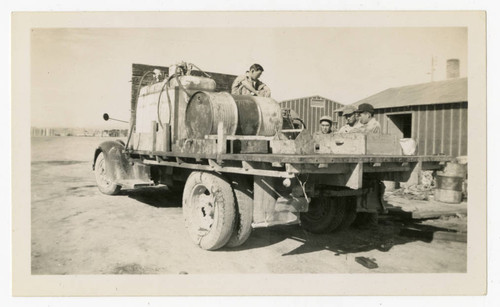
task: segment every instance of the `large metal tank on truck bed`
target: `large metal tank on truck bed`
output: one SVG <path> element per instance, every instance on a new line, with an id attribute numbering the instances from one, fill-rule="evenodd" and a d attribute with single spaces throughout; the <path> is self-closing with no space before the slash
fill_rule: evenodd
<path id="1" fill-rule="evenodd" d="M 205 91 L 201 91 L 194 94 L 189 101 L 186 111 L 186 126 L 189 138 L 202 138 L 208 134 L 216 134 L 218 123 L 222 121 L 225 134 L 231 135 L 273 136 L 281 130 L 283 123 L 280 106 L 274 99 L 270 98 L 249 96 L 231 95 L 225 92 L 215 93 Z"/>
<path id="2" fill-rule="evenodd" d="M 147 136 L 151 135 L 152 126 L 152 122 L 158 123 L 159 129 L 163 129 L 166 124 L 170 125 L 174 139 L 181 139 L 186 137 L 185 119 L 185 115 L 190 93 L 201 90 L 212 91 L 216 89 L 216 82 L 211 78 L 196 76 L 177 76 L 179 77 L 166 79 L 163 81 L 143 86 L 140 90 L 137 101 L 136 114 L 135 132 L 137 136 L 133 138 L 132 148 L 138 150 L 147 150 L 151 149 L 151 138 Z"/>

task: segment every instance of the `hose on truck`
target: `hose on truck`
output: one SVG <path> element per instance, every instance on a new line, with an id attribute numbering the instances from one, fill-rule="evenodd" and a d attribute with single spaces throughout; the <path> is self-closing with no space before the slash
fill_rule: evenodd
<path id="1" fill-rule="evenodd" d="M 209 78 L 212 78 L 209 74 L 200 69 L 199 67 L 194 64 L 190 63 L 187 64 L 190 65 L 196 68 L 202 73 Z"/>
<path id="2" fill-rule="evenodd" d="M 160 116 L 159 111 L 160 113 L 160 107 L 161 97 L 163 92 L 165 88 L 167 89 L 166 93 L 168 101 L 169 106 L 171 105 L 171 101 L 170 96 L 168 92 L 169 87 L 168 83 L 169 84 L 172 78 L 175 78 L 177 82 L 179 87 L 183 90 L 188 98 L 188 100 L 191 96 L 182 84 L 179 78 L 179 74 L 176 72 L 170 76 L 162 87 L 160 91 L 160 92 L 157 103 L 157 116 L 158 122 L 161 128 L 163 129 L 163 125 Z M 186 63 L 186 65 L 190 65 L 194 67 L 200 71 L 203 74 L 209 78 L 211 78 L 211 76 L 207 73 L 202 70 L 197 66 L 194 64 L 190 63 Z"/>
<path id="3" fill-rule="evenodd" d="M 163 125 L 159 114 L 161 97 L 164 89 L 167 88 L 167 97 L 169 106 L 171 105 L 170 101 L 170 97 L 168 91 L 168 85 L 170 78 L 164 83 L 164 84 L 161 89 L 158 97 L 157 106 L 157 116 L 158 122 L 161 128 L 163 129 Z"/>
<path id="4" fill-rule="evenodd" d="M 159 114 L 160 108 L 161 97 L 164 89 L 166 88 L 166 93 L 169 107 L 171 105 L 171 101 L 170 96 L 168 92 L 169 87 L 168 85 L 170 81 L 176 74 L 174 74 L 168 78 L 162 87 L 159 94 L 157 104 L 157 116 L 158 122 L 161 128 L 163 129 L 163 125 Z"/>

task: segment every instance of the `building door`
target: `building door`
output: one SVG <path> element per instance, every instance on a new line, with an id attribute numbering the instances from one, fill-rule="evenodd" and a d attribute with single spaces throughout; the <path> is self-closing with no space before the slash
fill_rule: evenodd
<path id="1" fill-rule="evenodd" d="M 398 138 L 412 138 L 412 113 L 399 113 L 397 114 L 387 114 L 388 121 L 387 132 L 389 134 L 398 136 Z"/>

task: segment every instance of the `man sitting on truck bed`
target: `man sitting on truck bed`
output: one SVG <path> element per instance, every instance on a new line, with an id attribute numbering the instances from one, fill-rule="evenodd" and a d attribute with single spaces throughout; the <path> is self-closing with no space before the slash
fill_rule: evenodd
<path id="1" fill-rule="evenodd" d="M 355 106 L 347 105 L 342 111 L 342 116 L 344 116 L 346 120 L 346 125 L 342 126 L 339 130 L 338 133 L 352 133 L 360 130 L 362 126 L 358 119 L 357 109 Z"/>
<path id="2" fill-rule="evenodd" d="M 319 121 L 320 123 L 320 130 L 315 133 L 317 134 L 332 134 L 333 132 L 332 130 L 333 120 L 330 116 L 326 116 L 326 115 L 322 117 L 321 117 Z"/>
<path id="3" fill-rule="evenodd" d="M 243 75 L 237 77 L 233 82 L 232 87 L 231 94 L 236 95 L 252 95 L 266 97 L 271 97 L 271 92 L 269 87 L 261 81 L 259 79 L 262 74 L 264 70 L 262 66 L 258 64 L 253 64 L 247 72 Z"/>
<path id="4" fill-rule="evenodd" d="M 361 124 L 359 131 L 352 131 L 355 132 L 370 133 L 377 134 L 381 134 L 381 127 L 379 122 L 373 117 L 374 113 L 374 109 L 372 105 L 367 103 L 362 103 L 358 107 L 357 113 L 359 113 L 359 121 Z"/>

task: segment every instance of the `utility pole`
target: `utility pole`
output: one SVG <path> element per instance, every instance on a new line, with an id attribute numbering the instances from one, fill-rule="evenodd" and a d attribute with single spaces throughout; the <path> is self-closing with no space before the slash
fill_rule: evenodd
<path id="1" fill-rule="evenodd" d="M 431 78 L 431 82 L 435 81 L 434 80 L 435 63 L 435 59 L 433 55 L 431 57 L 431 68 L 430 72 L 429 72 L 426 74 L 430 74 Z"/>

